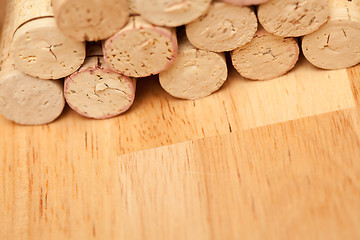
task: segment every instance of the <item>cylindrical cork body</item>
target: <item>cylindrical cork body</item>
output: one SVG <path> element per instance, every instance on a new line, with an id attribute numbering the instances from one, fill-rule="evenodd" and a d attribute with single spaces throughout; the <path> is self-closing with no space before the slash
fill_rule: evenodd
<path id="1" fill-rule="evenodd" d="M 179 54 L 171 67 L 165 71 L 159 74 L 160 84 L 170 95 L 179 98 L 192 100 L 202 98 L 208 96 L 218 90 L 223 85 L 227 78 L 228 71 L 224 53 L 216 53 L 197 49 L 191 45 L 186 36 L 183 36 L 179 43 Z"/>
<path id="2" fill-rule="evenodd" d="M 258 7 L 258 17 L 259 21 L 266 31 L 275 35 L 285 37 L 297 37 L 309 34 L 317 30 L 325 23 L 326 23 L 329 17 L 329 4 L 327 0 L 271 0 L 266 3 L 262 4 Z"/>
<path id="3" fill-rule="evenodd" d="M 88 51 L 88 56 L 83 66 L 75 73 L 68 77 L 65 81 L 65 86 L 64 88 L 66 100 L 70 107 L 82 116 L 95 119 L 104 119 L 114 117 L 127 111 L 133 103 L 135 98 L 136 80 L 122 75 L 110 69 L 105 62 L 101 53 L 101 46 L 92 46 L 92 48 L 97 48 Z"/>
<path id="4" fill-rule="evenodd" d="M 123 75 L 134 77 L 144 77 L 157 74 L 169 67 L 177 55 L 177 41 L 175 29 L 171 28 L 155 26 L 147 22 L 139 16 L 134 16 L 129 19 L 128 24 L 118 33 L 104 42 L 103 49 L 105 61 L 114 69 Z"/>
<path id="5" fill-rule="evenodd" d="M 285 38 L 273 35 L 267 32 L 263 29 L 259 29 L 252 41 L 244 46 L 233 51 L 231 54 L 233 65 L 238 72 L 244 77 L 253 80 L 266 80 L 278 77 L 283 75 L 292 69 L 295 65 L 299 56 L 299 48 L 297 40 L 293 38 Z"/>
<path id="6" fill-rule="evenodd" d="M 205 13 L 211 4 L 211 0 L 181 0 L 183 1 L 175 0 L 130 0 L 134 3 L 133 7 L 143 18 L 152 23 L 161 26 L 175 27 L 187 24 L 195 20 Z"/>
<path id="7" fill-rule="evenodd" d="M 16 13 L 14 26 L 14 30 L 18 29 L 20 27 L 27 22 L 35 19 L 49 17 L 53 17 L 54 13 L 51 0 L 14 0 L 13 2 L 14 4 Z"/>
<path id="8" fill-rule="evenodd" d="M 68 36 L 78 41 L 95 41 L 107 39 L 120 30 L 127 22 L 129 15 L 129 9 L 127 0 L 75 0 L 54 0 L 52 1 L 54 9 L 56 21 L 60 29 Z"/>
<path id="9" fill-rule="evenodd" d="M 61 81 L 51 81 L 43 80 L 29 76 L 16 69 L 10 56 L 10 49 L 12 36 L 15 23 L 14 18 L 17 13 L 14 10 L 14 0 L 9 0 L 7 9 L 5 26 L 3 30 L 0 47 L 1 51 L 0 64 L 0 113 L 6 118 L 16 123 L 24 125 L 37 125 L 50 123 L 56 119 L 63 111 L 65 104 L 63 93 L 63 85 Z"/>
<path id="10" fill-rule="evenodd" d="M 14 34 L 11 49 L 11 56 L 18 69 L 34 77 L 45 79 L 59 79 L 67 76 L 76 71 L 82 64 L 85 58 L 85 47 L 84 43 L 78 42 L 67 37 L 60 31 L 56 24 L 51 6 L 51 0 L 16 0 L 15 9 L 16 13 L 15 20 Z"/>
<path id="11" fill-rule="evenodd" d="M 249 7 L 235 6 L 234 5 L 222 2 L 214 2 L 207 13 L 198 19 L 187 25 L 186 26 L 186 33 L 190 43 L 199 49 L 216 52 L 224 52 L 233 50 L 248 43 L 253 37 L 256 32 L 258 26 L 256 17 L 253 9 Z"/>
<path id="12" fill-rule="evenodd" d="M 346 0 L 330 0 L 330 20 L 317 31 L 304 37 L 302 41 L 302 46 L 303 52 L 308 61 L 309 61 L 314 65 L 320 68 L 327 69 L 341 69 L 353 66 L 360 63 L 360 0 L 354 0 L 350 1 Z"/>
<path id="13" fill-rule="evenodd" d="M 236 5 L 243 6 L 258 5 L 266 2 L 270 0 L 221 0 L 224 2 Z"/>

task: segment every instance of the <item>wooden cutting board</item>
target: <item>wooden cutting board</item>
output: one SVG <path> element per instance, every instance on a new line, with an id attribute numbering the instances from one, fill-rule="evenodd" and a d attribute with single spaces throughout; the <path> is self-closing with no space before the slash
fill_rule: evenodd
<path id="1" fill-rule="evenodd" d="M 197 101 L 184 101 L 173 98 L 162 91 L 155 77 L 139 81 L 135 105 L 125 115 L 109 120 L 99 121 L 84 119 L 67 109 L 59 120 L 49 125 L 34 127 L 17 126 L 0 117 L 0 239 L 193 239 L 328 239 L 360 239 L 360 66 L 348 70 L 324 71 L 316 69 L 302 59 L 293 71 L 283 77 L 268 82 L 256 82 L 245 80 L 232 70 L 225 86 L 213 96 Z"/>

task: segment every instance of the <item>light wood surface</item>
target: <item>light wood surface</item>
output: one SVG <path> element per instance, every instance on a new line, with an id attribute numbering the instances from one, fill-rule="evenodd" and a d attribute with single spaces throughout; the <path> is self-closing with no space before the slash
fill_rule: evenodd
<path id="1" fill-rule="evenodd" d="M 355 239 L 360 239 L 360 65 L 349 70 L 321 71 L 302 60 L 287 76 L 265 82 L 254 82 L 245 80 L 232 70 L 229 80 L 221 90 L 212 96 L 198 101 L 184 101 L 173 98 L 162 91 L 156 78 L 139 80 L 136 103 L 129 113 L 115 119 L 100 121 L 84 119 L 68 109 L 59 120 L 49 125 L 36 127 L 17 126 L 0 117 L 0 229 L 0 239 L 197 239 Z"/>

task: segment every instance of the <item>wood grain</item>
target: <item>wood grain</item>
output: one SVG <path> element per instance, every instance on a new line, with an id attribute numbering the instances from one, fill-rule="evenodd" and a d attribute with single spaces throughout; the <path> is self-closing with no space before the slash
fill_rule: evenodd
<path id="1" fill-rule="evenodd" d="M 94 151 L 82 151 L 76 146 L 65 146 L 47 138 L 46 133 L 38 135 L 39 141 L 51 143 L 42 145 L 32 139 L 31 133 L 15 133 L 19 138 L 0 147 L 8 152 L 3 154 L 1 185 L 5 187 L 1 192 L 0 199 L 4 224 L 1 239 L 237 239 L 358 239 L 360 235 L 359 227 L 360 217 L 360 173 L 360 145 L 359 113 L 354 110 L 350 110 L 234 133 L 172 145 L 125 155 L 118 155 L 109 149 L 99 150 L 100 142 L 90 141 L 88 147 Z"/>
<path id="2" fill-rule="evenodd" d="M 252 82 L 243 79 L 232 70 L 228 84 L 213 96 L 199 101 L 185 101 L 174 99 L 162 91 L 156 78 L 140 80 L 137 99 L 131 111 L 120 117 L 104 121 L 86 120 L 68 109 L 59 120 L 47 126 L 31 127 L 18 126 L 0 118 L 0 220 L 0 239 L 197 239 L 355 239 L 360 239 L 360 66 L 341 71 L 319 71 L 303 61 L 285 77 L 266 82 Z"/>

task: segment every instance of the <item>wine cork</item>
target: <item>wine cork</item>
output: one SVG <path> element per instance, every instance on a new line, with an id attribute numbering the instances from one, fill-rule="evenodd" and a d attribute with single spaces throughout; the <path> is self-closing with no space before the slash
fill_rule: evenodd
<path id="1" fill-rule="evenodd" d="M 188 40 L 185 35 L 179 40 L 179 54 L 171 67 L 159 74 L 160 83 L 164 90 L 168 92 L 171 95 L 178 98 L 192 100 L 202 98 L 208 96 L 221 88 L 227 78 L 228 71 L 224 53 L 217 53 L 196 49 Z"/>
<path id="2" fill-rule="evenodd" d="M 102 56 L 101 47 L 100 45 L 92 45 L 88 51 L 88 55 L 84 64 L 77 72 L 65 79 L 65 97 L 68 104 L 72 109 L 84 117 L 96 119 L 105 119 L 117 116 L 127 111 L 133 103 L 135 98 L 136 80 L 119 74 L 111 69 L 105 62 Z"/>
<path id="3" fill-rule="evenodd" d="M 128 24 L 119 32 L 104 42 L 103 47 L 105 61 L 114 69 L 123 75 L 133 77 L 144 77 L 157 74 L 167 69 L 174 60 L 177 54 L 177 41 L 175 29 L 171 28 L 155 26 L 149 23 L 139 16 L 132 16 L 129 20 Z"/>
<path id="4" fill-rule="evenodd" d="M 308 61 L 309 61 L 316 66 L 323 69 L 341 69 L 350 67 L 360 63 L 360 0 L 354 0 L 350 1 L 346 0 L 330 0 L 330 20 L 317 31 L 304 37 L 302 41 L 302 46 L 303 52 Z"/>
<path id="5" fill-rule="evenodd" d="M 297 37 L 309 34 L 315 31 L 327 22 L 330 13 L 328 0 L 271 0 L 258 6 L 258 17 L 259 21 L 266 31 L 278 36 L 287 37 Z"/>
<path id="6" fill-rule="evenodd" d="M 52 6 L 51 0 L 16 0 L 14 1 L 16 14 L 15 19 L 15 26 L 14 31 L 21 27 L 25 23 L 34 19 L 50 17 L 54 17 L 54 12 Z"/>
<path id="7" fill-rule="evenodd" d="M 62 31 L 69 37 L 78 41 L 95 41 L 107 39 L 120 30 L 127 22 L 130 13 L 127 0 L 75 0 L 52 0 L 57 24 Z"/>
<path id="8" fill-rule="evenodd" d="M 255 14 L 252 8 L 248 7 L 236 6 L 222 2 L 214 2 L 207 13 L 198 19 L 187 25 L 186 26 L 186 33 L 189 40 L 194 47 L 204 50 L 216 52 L 221 52 L 230 51 L 242 46 L 249 42 L 253 37 L 256 32 L 258 24 Z"/>
<path id="9" fill-rule="evenodd" d="M 253 39 L 246 45 L 231 52 L 231 57 L 233 65 L 238 72 L 244 77 L 253 80 L 267 80 L 282 76 L 293 68 L 298 60 L 299 54 L 299 48 L 297 39 L 291 38 L 285 38 L 273 35 L 260 28 Z"/>
<path id="10" fill-rule="evenodd" d="M 51 6 L 51 0 L 15 0 L 15 12 L 16 12 L 11 51 L 12 58 L 18 69 L 34 77 L 45 79 L 59 79 L 67 76 L 76 71 L 82 64 L 85 58 L 85 47 L 84 43 L 78 42 L 67 37 L 59 30 L 56 24 Z"/>
<path id="11" fill-rule="evenodd" d="M 133 9 L 140 14 L 143 18 L 152 23 L 159 26 L 176 27 L 187 24 L 195 20 L 205 13 L 208 9 L 211 3 L 211 0 L 181 0 L 183 1 L 175 0 L 151 0 L 153 1 L 145 0 L 131 0 L 133 4 Z"/>
<path id="12" fill-rule="evenodd" d="M 11 41 L 15 24 L 14 0 L 9 0 L 6 13 L 6 17 L 0 45 L 1 52 L 0 61 L 0 114 L 9 120 L 22 125 L 37 125 L 50 123 L 60 116 L 64 108 L 65 104 L 63 93 L 63 84 L 59 81 L 50 81 L 38 79 L 25 74 L 17 69 L 16 68 L 10 56 Z"/>

